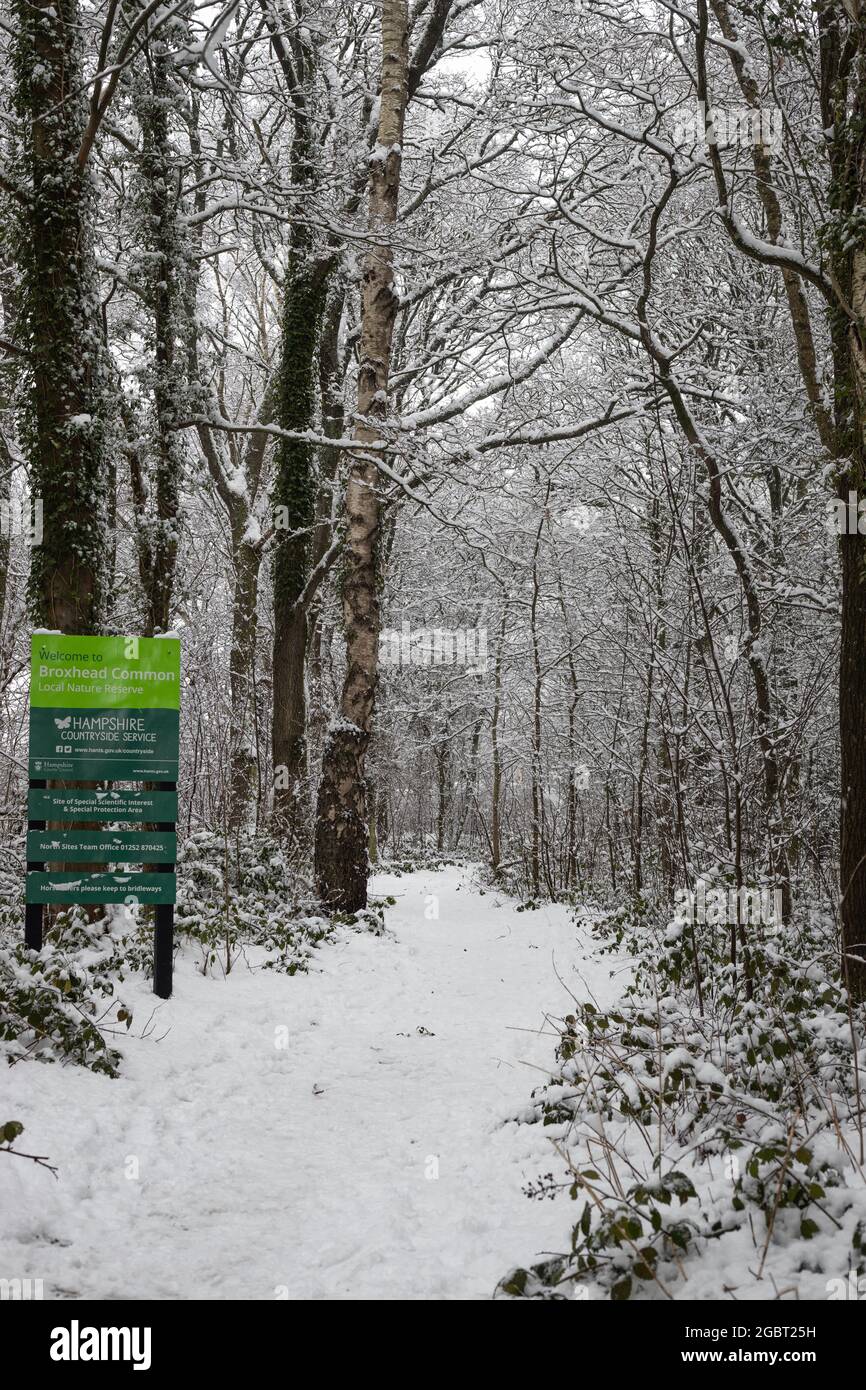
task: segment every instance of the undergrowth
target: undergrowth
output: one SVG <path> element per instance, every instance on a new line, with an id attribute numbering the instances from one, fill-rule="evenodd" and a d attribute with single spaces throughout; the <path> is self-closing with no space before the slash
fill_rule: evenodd
<path id="1" fill-rule="evenodd" d="M 10 1064 L 27 1059 L 75 1064 L 116 1077 L 122 1057 L 114 1041 L 132 1026 L 132 1012 L 121 996 L 123 981 L 134 975 L 151 976 L 153 956 L 153 908 L 113 906 L 95 921 L 81 906 L 55 912 L 47 920 L 42 951 L 28 950 L 23 941 L 23 899 L 20 871 L 0 872 L 0 1052 Z M 307 970 L 315 949 L 341 928 L 384 934 L 384 903 L 375 902 L 358 914 L 322 917 L 306 882 L 278 842 L 263 837 L 241 836 L 230 841 L 204 830 L 187 836 L 180 851 L 175 928 L 176 950 L 196 949 L 201 974 L 227 974 L 241 961 L 249 967 L 281 971 L 290 976 Z"/>
<path id="2" fill-rule="evenodd" d="M 861 1273 L 866 1266 L 863 1136 L 864 1009 L 850 1009 L 839 971 L 838 944 L 832 922 L 816 912 L 794 926 L 749 927 L 748 951 L 732 966 L 727 931 L 678 919 L 662 925 L 645 903 L 578 921 L 605 954 L 632 962 L 632 978 L 616 1008 L 575 999 L 573 1011 L 557 1022 L 556 1069 L 548 1082 L 535 1091 L 523 1121 L 549 1127 L 561 1169 L 528 1186 L 527 1195 L 538 1200 L 565 1191 L 577 1207 L 567 1248 L 530 1267 L 511 1270 L 498 1285 L 497 1297 L 559 1299 L 592 1294 L 617 1300 L 639 1297 L 689 1297 L 688 1282 L 713 1242 L 734 1237 L 751 1280 L 772 1280 L 777 1252 L 786 1248 L 785 1270 L 839 1273 L 839 1263 Z M 725 1297 L 722 1287 L 705 1296 Z"/>

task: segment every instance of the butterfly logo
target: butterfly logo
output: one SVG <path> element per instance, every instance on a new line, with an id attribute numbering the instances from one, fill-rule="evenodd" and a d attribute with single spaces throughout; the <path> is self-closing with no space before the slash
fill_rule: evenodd
<path id="1" fill-rule="evenodd" d="M 55 717 L 54 722 L 58 730 L 65 730 L 69 728 L 71 724 L 71 720 L 72 716 L 68 716 L 62 719 L 56 718 Z"/>

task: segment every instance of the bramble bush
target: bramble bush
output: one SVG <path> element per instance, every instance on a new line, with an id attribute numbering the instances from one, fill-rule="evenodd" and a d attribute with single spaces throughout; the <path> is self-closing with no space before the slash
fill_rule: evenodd
<path id="1" fill-rule="evenodd" d="M 322 916 L 310 885 L 301 877 L 283 846 L 266 836 L 239 836 L 226 843 L 222 836 L 202 830 L 185 838 L 178 865 L 178 896 L 175 925 L 180 938 L 197 942 L 202 952 L 202 973 L 221 968 L 228 973 L 238 958 L 256 947 L 266 958 L 255 961 L 261 968 L 277 970 L 290 975 L 307 970 L 314 951 L 340 924 L 381 935 L 385 931 L 382 910 L 374 905 L 352 916 Z"/>
<path id="2" fill-rule="evenodd" d="M 857 1090 L 866 1060 L 863 1008 L 850 1009 L 840 976 L 838 945 L 832 921 L 814 911 L 794 926 L 748 928 L 736 968 L 730 963 L 728 931 L 676 919 L 662 926 L 644 902 L 617 911 L 577 917 L 603 953 L 632 961 L 632 977 L 617 1007 L 601 1010 L 594 1002 L 575 1002 L 574 1011 L 559 1022 L 555 1075 L 535 1092 L 521 1120 L 549 1127 L 565 1168 L 561 1177 L 548 1174 L 525 1190 L 534 1199 L 566 1191 L 579 1206 L 568 1250 L 529 1268 L 512 1270 L 498 1285 L 497 1298 L 564 1298 L 583 1280 L 612 1300 L 665 1292 L 713 1242 L 747 1224 L 757 1245 L 757 1272 L 777 1245 L 835 1232 L 848 1243 L 852 1265 L 861 1258 L 863 1222 L 855 1224 L 854 1188 L 862 1171 L 862 1099 Z"/>
<path id="3" fill-rule="evenodd" d="M 81 909 L 59 914 L 49 930 L 41 953 L 28 949 L 22 940 L 21 911 L 5 906 L 0 914 L 0 1049 L 9 1064 L 29 1058 L 45 1062 L 70 1062 L 116 1077 L 121 1056 L 110 1040 L 131 1026 L 132 1014 L 115 992 L 122 975 L 123 943 L 113 938 L 108 922 L 88 922 Z"/>

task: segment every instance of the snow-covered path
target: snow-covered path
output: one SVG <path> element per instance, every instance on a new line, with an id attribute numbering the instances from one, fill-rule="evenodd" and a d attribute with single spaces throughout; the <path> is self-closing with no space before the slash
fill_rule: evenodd
<path id="1" fill-rule="evenodd" d="M 155 1002 L 144 982 L 122 987 L 136 1014 L 119 1080 L 110 1080 L 75 1068 L 22 1063 L 4 1073 L 0 1117 L 24 1122 L 27 1151 L 47 1154 L 60 1170 L 60 1181 L 20 1159 L 0 1163 L 0 1277 L 42 1278 L 45 1298 L 486 1299 L 509 1267 L 561 1246 L 568 1232 L 568 1203 L 527 1200 L 521 1186 L 557 1165 L 541 1127 L 506 1124 L 550 1066 L 554 1042 L 543 1015 L 567 1012 L 568 997 L 556 973 L 580 996 L 612 997 L 607 968 L 585 964 L 571 915 L 559 906 L 518 913 L 507 899 L 473 889 L 469 871 L 449 869 L 375 880 L 374 892 L 396 896 L 386 939 L 346 932 L 316 953 L 310 975 L 292 977 L 238 966 L 227 980 L 201 978 L 192 952 L 177 962 L 174 998 L 158 1007 L 154 1030 L 139 1036 Z M 435 893 L 439 919 L 424 916 Z"/>

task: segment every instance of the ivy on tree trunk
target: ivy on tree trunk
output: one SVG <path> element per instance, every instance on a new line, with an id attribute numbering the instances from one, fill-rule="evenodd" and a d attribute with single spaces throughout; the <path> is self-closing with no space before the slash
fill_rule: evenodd
<path id="1" fill-rule="evenodd" d="M 83 120 L 79 9 L 75 0 L 19 0 L 15 60 L 17 113 L 21 124 L 20 159 L 26 196 L 19 250 L 21 310 L 28 352 L 21 435 L 30 461 L 33 494 L 44 501 L 43 543 L 32 551 L 30 594 L 36 623 L 60 631 L 88 633 L 99 630 L 109 579 L 106 561 L 106 478 L 104 439 L 107 396 L 92 244 L 92 193 L 86 165 L 79 158 Z"/>

